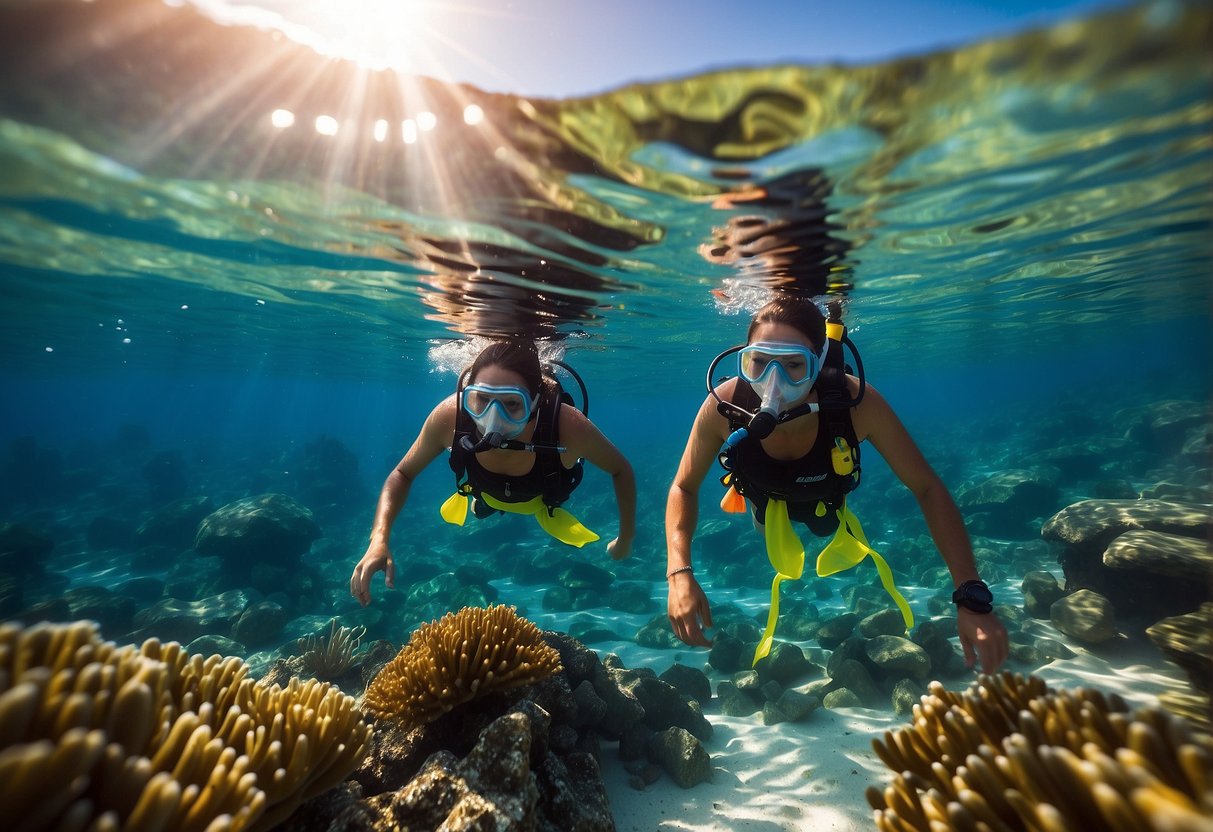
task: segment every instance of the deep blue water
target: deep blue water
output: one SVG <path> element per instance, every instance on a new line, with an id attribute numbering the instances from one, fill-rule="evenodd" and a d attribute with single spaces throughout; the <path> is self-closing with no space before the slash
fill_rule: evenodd
<path id="1" fill-rule="evenodd" d="M 49 582 L 29 586 L 6 616 L 62 596 L 69 586 L 114 585 L 133 574 L 130 549 L 90 544 L 89 527 L 101 517 L 132 530 L 165 504 L 165 481 L 145 472 L 149 462 L 172 469 L 174 496 L 210 496 L 218 505 L 270 490 L 319 501 L 300 469 L 321 436 L 340 443 L 357 465 L 335 505 L 313 505 L 326 534 L 311 553 L 323 587 L 292 611 L 283 646 L 334 614 L 397 641 L 437 607 L 358 610 L 344 585 L 364 546 L 377 490 L 434 404 L 453 390 L 455 357 L 471 337 L 526 333 L 558 348 L 590 385 L 593 419 L 633 463 L 639 479 L 641 529 L 632 561 L 614 567 L 622 578 L 653 582 L 653 615 L 663 614 L 663 504 L 714 354 L 742 340 L 749 314 L 777 287 L 846 301 L 847 322 L 872 382 L 891 402 L 952 489 L 1028 464 L 1052 447 L 1090 442 L 1100 473 L 1062 483 L 1052 512 L 1109 487 L 1139 493 L 1164 480 L 1207 491 L 1209 466 L 1174 442 L 1147 449 L 1117 445 L 1158 401 L 1179 400 L 1199 412 L 1210 402 L 1210 78 L 1207 3 L 1140 6 L 1054 30 L 876 66 L 745 69 L 567 101 L 528 101 L 333 65 L 331 83 L 304 86 L 309 59 L 256 32 L 220 30 L 182 10 L 128 0 L 152 19 L 147 36 L 80 54 L 70 67 L 49 58 L 71 27 L 104 27 L 106 8 L 48 3 L 0 10 L 0 285 L 0 459 L 6 463 L 0 520 L 39 529 L 53 540 Z M 440 565 L 477 561 L 504 545 L 548 551 L 547 540 L 521 518 L 492 519 L 479 531 L 450 529 L 436 515 L 452 476 L 440 459 L 419 480 L 398 525 L 398 558 Z M 924 531 L 914 503 L 870 450 L 856 507 L 881 545 L 893 549 Z M 248 49 L 297 61 L 272 84 L 218 85 L 225 66 Z M 577 497 L 578 511 L 609 540 L 615 526 L 606 477 L 592 470 Z M 406 123 L 421 111 L 438 114 L 434 132 L 380 141 L 369 130 L 380 117 Z M 185 20 L 205 45 L 186 62 L 161 41 Z M 979 535 L 977 543 L 1010 561 L 1024 542 Z M 336 138 L 310 130 L 311 117 L 347 113 Z M 720 521 L 718 488 L 707 480 L 701 521 Z M 292 128 L 271 127 L 270 113 L 286 107 L 299 116 Z M 485 128 L 459 118 L 470 100 L 484 108 Z M 351 76 L 368 83 L 361 105 L 346 98 Z M 737 544 L 734 558 L 762 557 L 756 540 Z M 609 566 L 600 547 L 583 556 Z"/>

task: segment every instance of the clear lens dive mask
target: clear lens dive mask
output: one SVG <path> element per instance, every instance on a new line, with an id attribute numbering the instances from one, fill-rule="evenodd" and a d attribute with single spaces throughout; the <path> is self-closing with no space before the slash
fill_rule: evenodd
<path id="1" fill-rule="evenodd" d="M 498 433 L 504 438 L 511 439 L 521 433 L 531 417 L 534 402 L 530 395 L 522 388 L 510 386 L 506 387 L 482 384 L 473 384 L 464 388 L 462 394 L 462 408 L 471 416 L 481 434 Z"/>
<path id="2" fill-rule="evenodd" d="M 751 385 L 762 401 L 762 409 L 777 412 L 807 393 L 819 375 L 829 345 L 827 341 L 820 355 L 809 348 L 799 344 L 780 342 L 755 342 L 739 350 L 739 376 Z"/>

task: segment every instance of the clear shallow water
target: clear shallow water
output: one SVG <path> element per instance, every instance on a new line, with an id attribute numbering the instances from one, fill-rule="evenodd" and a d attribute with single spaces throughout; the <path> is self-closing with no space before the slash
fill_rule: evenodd
<path id="1" fill-rule="evenodd" d="M 438 368 L 467 336 L 525 332 L 557 342 L 590 384 L 593 418 L 635 464 L 641 487 L 641 539 L 620 577 L 654 581 L 655 615 L 661 608 L 663 502 L 713 355 L 743 338 L 748 313 L 774 285 L 842 297 L 871 381 L 891 400 L 952 488 L 1023 462 L 1053 446 L 1124 437 L 1132 408 L 1174 397 L 1199 406 L 1210 398 L 1210 13 L 1207 4 L 1162 3 L 942 54 L 863 67 L 782 67 L 724 72 L 567 101 L 524 100 L 356 69 L 255 31 L 221 29 L 185 9 L 138 2 L 15 4 L 0 10 L 0 438 L 12 453 L 32 436 L 43 473 L 10 475 L 0 501 L 0 518 L 50 530 L 56 579 L 26 591 L 26 604 L 57 597 L 69 586 L 120 582 L 129 553 L 90 546 L 87 527 L 101 515 L 135 526 L 163 502 L 142 468 L 159 453 L 177 454 L 188 492 L 222 503 L 267 490 L 314 496 L 300 470 L 316 437 L 332 436 L 352 452 L 358 469 L 312 556 L 326 582 L 294 624 L 297 631 L 337 613 L 398 641 L 435 610 L 399 600 L 361 613 L 344 592 L 349 570 L 361 552 L 379 483 L 455 379 Z M 443 526 L 436 514 L 451 477 L 441 461 L 425 472 L 400 523 L 408 532 L 398 558 L 449 566 L 510 546 L 547 548 L 527 523 L 510 518 L 464 533 Z M 870 452 L 856 509 L 886 549 L 923 532 L 915 505 Z M 1105 460 L 1102 477 L 1142 490 L 1167 477 L 1208 484 L 1207 469 L 1170 447 Z M 592 471 L 577 498 L 581 515 L 608 538 L 613 520 L 605 477 Z M 1092 479 L 1067 484 L 1055 509 L 1092 493 Z M 1010 562 L 1019 542 L 979 539 Z M 720 521 L 711 484 L 704 488 L 704 521 Z M 321 115 L 337 119 L 332 137 L 313 128 Z M 294 125 L 274 127 L 275 110 L 294 113 Z M 465 123 L 469 105 L 481 108 L 483 122 Z"/>

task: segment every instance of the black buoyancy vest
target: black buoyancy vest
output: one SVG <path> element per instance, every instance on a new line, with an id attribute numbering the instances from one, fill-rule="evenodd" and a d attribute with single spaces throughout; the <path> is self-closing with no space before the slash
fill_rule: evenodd
<path id="1" fill-rule="evenodd" d="M 720 462 L 731 474 L 730 482 L 740 495 L 752 498 L 756 496 L 779 499 L 791 504 L 823 502 L 831 511 L 840 508 L 846 495 L 858 486 L 860 477 L 859 443 L 851 420 L 851 409 L 843 407 L 823 407 L 818 413 L 819 424 L 816 439 L 806 455 L 794 460 L 775 460 L 767 454 L 758 439 L 748 436 L 720 455 Z M 845 395 L 845 373 L 829 374 L 824 372 L 815 384 L 820 402 Z M 843 438 L 851 449 L 854 471 L 847 475 L 839 475 L 833 468 L 831 454 L 836 438 Z M 750 385 L 738 378 L 731 403 L 753 412 L 760 406 L 760 400 Z M 825 389 L 843 385 L 841 392 Z M 731 430 L 740 427 L 743 423 L 731 424 Z"/>
<path id="2" fill-rule="evenodd" d="M 461 440 L 465 435 L 476 441 L 478 437 L 472 417 L 459 406 L 449 462 L 455 474 L 457 487 L 462 490 L 465 486 L 473 496 L 485 493 L 503 502 L 524 502 L 540 495 L 549 510 L 560 506 L 578 485 L 583 477 L 583 463 L 579 459 L 572 468 L 565 468 L 555 447 L 559 442 L 559 411 L 562 403 L 573 403 L 567 393 L 562 390 L 557 395 L 545 391 L 541 396 L 536 415 L 537 423 L 532 440 L 536 445 L 553 446 L 536 448 L 534 466 L 525 474 L 513 476 L 496 473 L 485 469 L 477 460 L 475 454 L 462 446 Z"/>

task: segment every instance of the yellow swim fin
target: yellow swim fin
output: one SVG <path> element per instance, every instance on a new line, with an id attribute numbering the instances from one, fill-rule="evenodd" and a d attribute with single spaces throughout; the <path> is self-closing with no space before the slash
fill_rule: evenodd
<path id="1" fill-rule="evenodd" d="M 803 546 L 791 526 L 786 503 L 781 500 L 769 499 L 765 513 L 764 532 L 769 560 L 776 573 L 771 586 L 771 597 L 767 623 L 753 657 L 753 665 L 768 655 L 772 646 L 779 612 L 779 587 L 784 580 L 798 580 L 803 572 L 805 554 Z"/>
<path id="2" fill-rule="evenodd" d="M 469 496 L 460 492 L 456 492 L 443 503 L 440 508 L 440 513 L 445 522 L 460 526 L 465 525 L 470 500 Z"/>
<path id="3" fill-rule="evenodd" d="M 483 493 L 481 497 L 488 506 L 506 512 L 533 516 L 544 531 L 559 541 L 579 548 L 589 543 L 600 539 L 598 535 L 583 525 L 568 511 L 558 507 L 549 512 L 540 495 L 524 502 L 510 503 L 499 500 Z"/>
<path id="4" fill-rule="evenodd" d="M 913 629 L 914 618 L 908 603 L 902 594 L 896 588 L 891 568 L 882 556 L 870 547 L 859 520 L 844 503 L 842 509 L 838 511 L 839 527 L 830 543 L 820 553 L 817 560 L 817 575 L 824 577 L 852 568 L 869 555 L 873 560 L 883 587 L 900 611 L 907 630 Z"/>
<path id="5" fill-rule="evenodd" d="M 599 540 L 599 536 L 579 522 L 572 514 L 562 508 L 557 507 L 551 511 L 550 516 L 546 509 L 538 511 L 534 516 L 539 524 L 548 534 L 564 543 L 579 548 L 589 543 Z"/>

